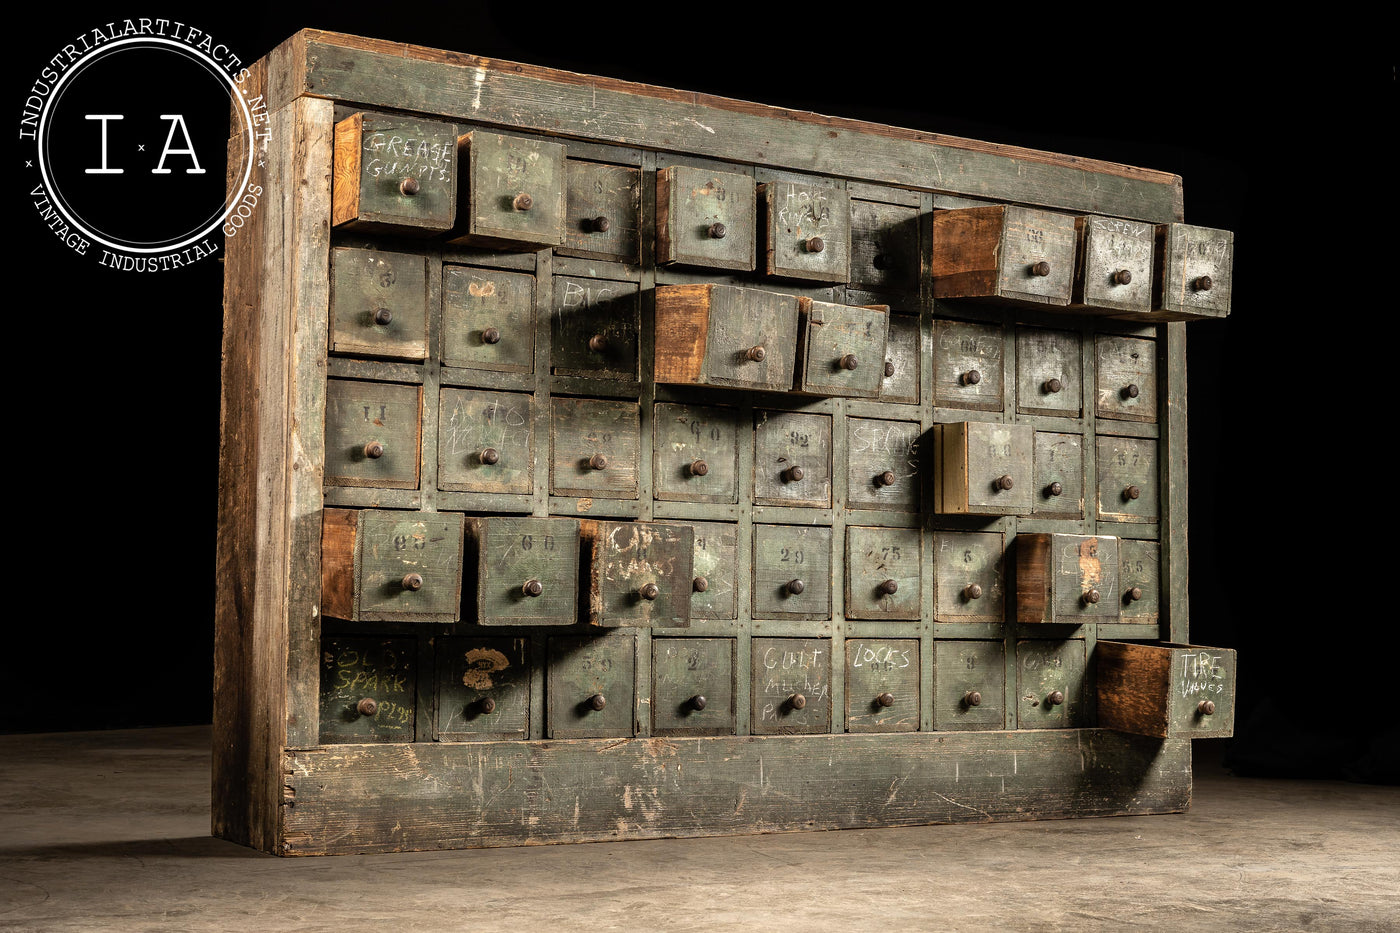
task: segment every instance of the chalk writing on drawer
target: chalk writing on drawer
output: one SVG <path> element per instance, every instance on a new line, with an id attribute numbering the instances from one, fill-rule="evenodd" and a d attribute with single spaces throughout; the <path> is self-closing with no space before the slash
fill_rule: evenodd
<path id="1" fill-rule="evenodd" d="M 1224 656 L 1207 652 L 1182 654 L 1179 682 L 1182 697 L 1189 697 L 1199 695 L 1207 696 L 1225 693 L 1225 669 L 1220 663 Z"/>
<path id="2" fill-rule="evenodd" d="M 760 723 L 787 722 L 792 725 L 807 725 L 809 716 L 824 723 L 827 715 L 825 705 L 830 699 L 830 685 L 828 681 L 829 662 L 826 649 L 806 646 L 790 647 L 773 645 L 764 649 L 759 657 L 762 670 L 758 676 Z M 791 700 L 799 695 L 803 698 L 802 707 L 797 709 Z"/>
<path id="3" fill-rule="evenodd" d="M 362 171 L 366 176 L 378 177 L 382 175 L 392 177 L 411 176 L 423 180 L 432 179 L 440 181 L 448 181 L 455 156 L 455 147 L 446 145 L 443 139 L 419 139 L 391 132 L 375 131 L 365 135 L 363 139 L 364 159 Z"/>

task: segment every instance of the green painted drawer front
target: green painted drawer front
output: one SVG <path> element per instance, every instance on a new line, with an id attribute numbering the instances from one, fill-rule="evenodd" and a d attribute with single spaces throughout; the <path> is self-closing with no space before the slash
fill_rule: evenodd
<path id="1" fill-rule="evenodd" d="M 640 417 L 638 403 L 593 399 L 553 398 L 551 402 L 551 461 L 550 470 L 551 492 L 556 495 L 569 496 L 636 499 L 638 495 L 640 448 Z"/>
<path id="2" fill-rule="evenodd" d="M 422 392 L 421 386 L 328 379 L 326 383 L 326 461 L 324 483 L 328 486 L 355 486 L 414 489 L 418 487 Z"/>
<path id="3" fill-rule="evenodd" d="M 1120 563 L 1119 584 L 1122 622 L 1156 626 L 1160 623 L 1160 549 L 1157 542 L 1128 539 L 1120 539 L 1119 546 Z"/>
<path id="4" fill-rule="evenodd" d="M 1009 300 L 1050 305 L 1067 305 L 1071 297 L 1076 250 L 1076 240 L 1073 217 L 1048 211 L 1006 206 L 998 273 L 998 295 Z M 1032 268 L 1043 262 L 1048 264 L 1048 275 L 1037 274 Z"/>
<path id="5" fill-rule="evenodd" d="M 919 403 L 921 362 L 923 357 L 919 321 L 918 317 L 891 313 L 888 318 L 888 332 L 885 361 L 880 396 L 881 401 L 896 403 L 915 404 Z"/>
<path id="6" fill-rule="evenodd" d="M 413 742 L 415 737 L 416 683 L 415 658 L 416 640 L 410 637 L 325 636 L 321 640 L 320 716 L 319 743 Z"/>
<path id="7" fill-rule="evenodd" d="M 939 407 L 993 411 L 1003 411 L 1003 340 L 1001 327 L 993 325 L 934 320 L 934 404 Z"/>
<path id="8" fill-rule="evenodd" d="M 603 635 L 550 637 L 548 650 L 547 691 L 547 733 L 550 738 L 629 737 L 635 733 L 634 725 L 636 664 L 634 635 L 628 633 L 611 633 Z"/>
<path id="9" fill-rule="evenodd" d="M 693 620 L 715 619 L 730 620 L 737 618 L 738 543 L 738 525 L 728 523 L 688 522 L 694 532 L 693 577 L 691 603 L 691 616 Z"/>
<path id="10" fill-rule="evenodd" d="M 886 311 L 803 299 L 802 306 L 796 391 L 825 396 L 865 398 L 878 398 L 883 380 L 883 363 L 886 353 L 888 315 Z"/>
<path id="11" fill-rule="evenodd" d="M 1078 217 L 1076 227 L 1080 241 L 1073 303 L 1089 307 L 1090 313 L 1144 313 L 1151 307 L 1155 226 L 1141 222 L 1101 217 Z"/>
<path id="12" fill-rule="evenodd" d="M 1016 620 L 1023 624 L 1055 623 L 1076 625 L 1091 622 L 1118 622 L 1121 610 L 1119 576 L 1119 540 L 1113 536 L 1034 533 L 1020 533 L 1016 539 Z"/>
<path id="13" fill-rule="evenodd" d="M 912 620 L 920 618 L 922 587 L 922 560 L 921 531 L 917 528 L 869 527 L 849 526 L 846 532 L 845 616 L 850 619 L 889 619 Z"/>
<path id="14" fill-rule="evenodd" d="M 437 688 L 436 739 L 440 741 L 471 741 L 493 739 L 521 739 L 528 738 L 530 694 L 529 640 L 524 638 L 463 637 L 445 636 L 436 640 Z"/>
<path id="15" fill-rule="evenodd" d="M 1083 389 L 1081 345 L 1080 335 L 1075 332 L 1023 327 L 1017 329 L 1017 411 L 1024 413 L 1071 417 L 1079 417 L 1082 412 Z"/>
<path id="16" fill-rule="evenodd" d="M 1060 641 L 1022 640 L 1017 643 L 1017 663 L 1018 729 L 1061 728 L 1082 728 L 1090 725 L 1085 710 L 1083 693 L 1086 664 L 1086 646 L 1083 640 L 1072 639 Z"/>
<path id="17" fill-rule="evenodd" d="M 657 172 L 657 263 L 689 265 L 751 272 L 755 267 L 756 225 L 756 186 L 752 176 L 713 171 L 687 166 L 667 166 Z"/>
<path id="18" fill-rule="evenodd" d="M 595 279 L 558 275 L 554 277 L 554 302 L 552 318 L 551 370 L 554 374 L 634 381 L 639 378 L 639 318 L 638 285 L 632 282 Z"/>
<path id="19" fill-rule="evenodd" d="M 917 512 L 920 507 L 922 480 L 920 474 L 920 443 L 921 429 L 919 423 L 850 417 L 847 421 L 847 507 L 853 509 L 869 509 Z"/>
<path id="20" fill-rule="evenodd" d="M 851 200 L 851 255 L 850 280 L 852 285 L 880 292 L 901 294 L 916 293 L 919 287 L 920 261 L 919 211 L 917 207 L 862 200 Z"/>
<path id="21" fill-rule="evenodd" d="M 996 532 L 962 532 L 940 531 L 934 533 L 935 622 L 1002 622 L 1004 618 L 1004 535 Z"/>
<path id="22" fill-rule="evenodd" d="M 535 280 L 533 275 L 446 264 L 443 270 L 443 302 L 442 361 L 444 366 L 503 372 L 534 372 Z"/>
<path id="23" fill-rule="evenodd" d="M 752 707 L 751 733 L 759 735 L 825 734 L 831 730 L 831 640 L 818 638 L 780 638 L 761 637 L 752 639 L 751 691 Z"/>
<path id="24" fill-rule="evenodd" d="M 846 728 L 848 732 L 889 732 L 918 731 L 920 722 L 920 667 L 918 639 L 847 639 L 846 645 Z"/>
<path id="25" fill-rule="evenodd" d="M 764 270 L 768 275 L 844 284 L 850 277 L 850 200 L 845 190 L 818 183 L 782 181 L 759 185 L 759 199 L 763 206 L 765 241 L 766 245 Z"/>
<path id="26" fill-rule="evenodd" d="M 1097 379 L 1097 413 L 1099 418 L 1138 422 L 1156 422 L 1157 416 L 1156 342 L 1149 339 L 1100 334 L 1096 337 Z"/>
<path id="27" fill-rule="evenodd" d="M 1143 644 L 1130 642 L 1098 641 L 1095 654 L 1099 724 L 1105 728 L 1158 738 L 1228 737 L 1233 735 L 1236 658 L 1234 650 L 1182 644 Z"/>
<path id="28" fill-rule="evenodd" d="M 1035 432 L 1034 475 L 1032 494 L 1032 515 L 1037 518 L 1064 519 L 1082 519 L 1084 514 L 1085 490 L 1083 470 L 1083 437 L 1078 434 L 1064 434 L 1048 432 Z"/>
<path id="29" fill-rule="evenodd" d="M 463 559 L 463 516 L 457 513 L 440 513 L 385 511 L 365 511 L 361 513 L 357 561 L 359 621 L 454 622 L 460 619 L 461 586 Z"/>
<path id="30" fill-rule="evenodd" d="M 652 698 L 653 733 L 657 735 L 722 735 L 735 733 L 735 640 L 731 638 L 656 638 L 652 640 L 654 690 Z"/>
<path id="31" fill-rule="evenodd" d="M 640 262 L 640 208 L 641 170 L 637 167 L 592 162 L 570 158 L 566 165 L 567 194 L 566 199 L 567 218 L 563 245 L 556 251 L 560 254 L 595 259 L 613 260 L 633 264 Z"/>
<path id="32" fill-rule="evenodd" d="M 1196 737 L 1229 736 L 1233 734 L 1236 672 L 1236 656 L 1233 650 L 1198 647 L 1172 646 L 1169 731 L 1171 735 Z"/>
<path id="33" fill-rule="evenodd" d="M 534 440 L 533 395 L 446 387 L 441 390 L 438 435 L 438 481 L 440 489 L 460 491 L 529 494 L 533 492 Z"/>
<path id="34" fill-rule="evenodd" d="M 468 195 L 460 209 L 456 234 L 490 244 L 536 247 L 559 246 L 564 240 L 565 210 L 565 147 L 561 144 L 476 130 L 461 137 L 468 180 Z"/>
<path id="35" fill-rule="evenodd" d="M 587 573 L 589 622 L 599 626 L 684 627 L 690 625 L 693 572 L 694 531 L 687 525 L 665 523 L 585 520 L 580 522 Z"/>
<path id="36" fill-rule="evenodd" d="M 1184 320 L 1222 318 L 1229 314 L 1232 293 L 1233 235 L 1230 231 L 1174 223 L 1157 226 L 1157 274 L 1155 278 L 1153 309 L 1165 320 Z"/>
<path id="37" fill-rule="evenodd" d="M 789 619 L 826 620 L 831 618 L 831 568 L 832 528 L 826 527 L 779 525 L 755 525 L 753 560 L 753 617 L 760 619 Z"/>
<path id="38" fill-rule="evenodd" d="M 430 236 L 449 230 L 454 222 L 457 190 L 456 127 L 452 124 L 391 114 L 362 112 L 341 121 L 335 126 L 332 208 L 332 224 L 348 229 L 394 233 L 413 236 Z"/>
<path id="39" fill-rule="evenodd" d="M 718 503 L 736 503 L 738 499 L 738 448 L 739 412 L 735 409 L 658 402 L 655 406 L 653 446 L 654 493 L 655 499 Z"/>
<path id="40" fill-rule="evenodd" d="M 578 520 L 563 518 L 487 516 L 467 518 L 469 569 L 467 596 L 471 600 L 473 586 L 477 614 L 474 621 L 484 625 L 572 625 L 578 620 L 577 605 L 580 535 Z M 539 582 L 539 593 L 534 593 L 529 581 Z"/>
<path id="41" fill-rule="evenodd" d="M 714 284 L 658 286 L 655 291 L 656 344 L 654 358 L 655 379 L 660 383 L 717 386 L 765 391 L 790 392 L 796 369 L 799 297 L 756 289 Z"/>
<path id="42" fill-rule="evenodd" d="M 1005 650 L 1002 641 L 937 640 L 933 645 L 934 673 L 933 727 L 935 731 L 1001 730 L 1005 728 Z"/>
<path id="43" fill-rule="evenodd" d="M 1157 522 L 1158 516 L 1157 441 L 1150 439 L 1101 436 L 1097 437 L 1098 516 L 1100 520 L 1131 522 Z"/>
<path id="44" fill-rule="evenodd" d="M 809 413 L 756 411 L 754 434 L 755 469 L 754 478 L 754 505 L 823 507 L 831 507 L 832 443 L 832 419 L 830 415 Z"/>
<path id="45" fill-rule="evenodd" d="M 939 449 L 935 509 L 939 514 L 1004 515 L 1030 515 L 1035 499 L 1033 464 L 1034 450 L 1034 428 L 1028 424 L 1008 424 L 989 422 L 956 422 L 936 426 L 937 445 Z"/>
<path id="46" fill-rule="evenodd" d="M 329 346 L 332 353 L 421 361 L 427 357 L 426 260 L 422 255 L 341 247 L 331 251 L 331 312 L 329 318 Z"/>

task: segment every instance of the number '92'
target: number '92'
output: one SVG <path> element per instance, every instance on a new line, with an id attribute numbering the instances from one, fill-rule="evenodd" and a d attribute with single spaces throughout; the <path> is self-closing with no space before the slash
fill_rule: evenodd
<path id="1" fill-rule="evenodd" d="M 231 212 L 222 230 L 226 237 L 234 237 L 237 232 L 251 216 L 254 209 L 257 205 L 264 188 L 259 185 L 250 185 L 242 198 Z"/>

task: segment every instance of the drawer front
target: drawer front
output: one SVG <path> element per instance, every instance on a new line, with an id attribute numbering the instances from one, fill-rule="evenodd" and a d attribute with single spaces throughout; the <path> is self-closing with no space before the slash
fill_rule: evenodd
<path id="1" fill-rule="evenodd" d="M 326 461 L 324 483 L 328 486 L 355 486 L 414 489 L 418 487 L 422 394 L 421 386 L 328 379 L 326 385 Z"/>
<path id="2" fill-rule="evenodd" d="M 920 507 L 922 482 L 920 474 L 920 427 L 918 423 L 849 417 L 847 421 L 847 507 L 854 509 L 872 509 L 917 512 Z"/>
<path id="3" fill-rule="evenodd" d="M 534 437 L 533 395 L 446 387 L 441 390 L 438 435 L 438 467 L 439 489 L 458 491 L 525 494 L 533 493 Z"/>
<path id="4" fill-rule="evenodd" d="M 831 506 L 832 420 L 830 415 L 795 412 L 755 411 L 754 443 L 755 449 L 754 502 L 758 505 L 827 508 Z"/>
<path id="5" fill-rule="evenodd" d="M 759 185 L 759 198 L 763 207 L 765 243 L 765 272 L 769 275 L 825 282 L 846 283 L 850 270 L 850 200 L 844 189 L 816 183 L 784 181 Z"/>
<path id="6" fill-rule="evenodd" d="M 1052 623 L 1077 625 L 1089 622 L 1118 622 L 1120 613 L 1119 558 L 1118 538 L 1109 536 L 1035 533 L 1022 533 L 1016 537 L 1016 599 L 1017 621 L 1024 624 Z"/>
<path id="7" fill-rule="evenodd" d="M 332 224 L 349 229 L 427 236 L 451 230 L 455 219 L 457 187 L 456 167 L 457 135 L 455 125 L 397 115 L 365 112 L 353 115 L 335 125 L 332 203 Z"/>
<path id="8" fill-rule="evenodd" d="M 803 299 L 802 308 L 797 388 L 800 392 L 828 396 L 866 398 L 878 398 L 883 380 L 882 361 L 886 358 L 887 312 L 881 309 L 856 307 Z"/>
<path id="9" fill-rule="evenodd" d="M 570 158 L 566 165 L 566 225 L 564 243 L 556 252 L 566 255 L 636 264 L 640 262 L 640 212 L 641 170 L 637 167 L 592 162 Z"/>
<path id="10" fill-rule="evenodd" d="M 586 520 L 581 522 L 589 581 L 589 619 L 592 624 L 602 626 L 684 627 L 690 624 L 691 595 L 693 591 L 693 529 L 683 524 Z"/>
<path id="11" fill-rule="evenodd" d="M 1170 689 L 1169 730 L 1173 735 L 1194 737 L 1229 736 L 1233 735 L 1236 670 L 1236 656 L 1234 650 L 1194 647 L 1174 648 L 1171 657 L 1172 673 Z"/>
<path id="12" fill-rule="evenodd" d="M 955 532 L 941 531 L 934 533 L 935 589 L 935 620 L 939 622 L 1001 622 L 1004 618 L 1004 535 L 994 532 Z"/>
<path id="13" fill-rule="evenodd" d="M 846 640 L 846 726 L 848 732 L 891 732 L 918 731 L 920 706 L 919 641 L 915 639 L 870 638 Z"/>
<path id="14" fill-rule="evenodd" d="M 654 373 L 658 383 L 710 385 L 741 389 L 783 392 L 791 391 L 796 367 L 799 302 L 798 297 L 721 284 L 658 286 L 655 291 L 656 343 Z"/>
<path id="15" fill-rule="evenodd" d="M 1154 292 L 1153 309 L 1174 320 L 1222 318 L 1229 314 L 1232 290 L 1233 232 L 1184 224 L 1165 224 L 1157 227 L 1157 285 Z"/>
<path id="16" fill-rule="evenodd" d="M 937 407 L 992 411 L 1003 411 L 1003 340 L 1001 327 L 993 325 L 934 320 L 934 402 Z"/>
<path id="17" fill-rule="evenodd" d="M 1182 644 L 1148 644 L 1099 640 L 1095 652 L 1099 726 L 1131 734 L 1163 738 L 1229 737 L 1233 735 L 1236 658 L 1234 650 Z"/>
<path id="18" fill-rule="evenodd" d="M 1156 626 L 1160 623 L 1160 549 L 1157 542 L 1128 539 L 1119 539 L 1119 584 L 1122 622 Z"/>
<path id="19" fill-rule="evenodd" d="M 549 738 L 628 737 L 634 735 L 635 681 L 636 673 L 635 638 L 629 633 L 612 633 L 599 636 L 552 636 L 548 642 L 547 695 L 547 733 Z"/>
<path id="20" fill-rule="evenodd" d="M 464 527 L 463 516 L 457 513 L 362 511 L 358 547 L 358 619 L 364 621 L 403 621 L 454 622 L 460 619 Z"/>
<path id="21" fill-rule="evenodd" d="M 632 282 L 594 279 L 557 275 L 554 279 L 554 305 L 552 313 L 551 371 L 555 374 L 632 381 L 639 379 L 639 286 Z"/>
<path id="22" fill-rule="evenodd" d="M 444 636 L 436 640 L 437 702 L 435 738 L 439 741 L 470 741 L 494 739 L 522 739 L 528 737 L 530 697 L 529 639 L 464 636 Z"/>
<path id="23" fill-rule="evenodd" d="M 580 544 L 579 522 L 575 519 L 493 516 L 467 519 L 477 614 L 476 622 L 485 625 L 571 625 L 578 620 L 577 603 Z"/>
<path id="24" fill-rule="evenodd" d="M 694 535 L 693 574 L 691 602 L 691 620 L 732 620 L 737 618 L 737 587 L 739 560 L 738 550 L 739 542 L 737 525 L 728 523 L 690 522 Z"/>
<path id="25" fill-rule="evenodd" d="M 503 372 L 534 372 L 535 280 L 533 275 L 446 264 L 443 270 L 443 301 L 442 362 L 444 366 Z"/>
<path id="26" fill-rule="evenodd" d="M 466 155 L 469 195 L 458 232 L 486 243 L 530 247 L 558 246 L 564 241 L 565 201 L 565 147 L 557 143 L 474 130 L 462 137 Z"/>
<path id="27" fill-rule="evenodd" d="M 1001 641 L 954 641 L 940 640 L 934 642 L 934 698 L 933 721 L 935 731 L 1001 730 L 1005 728 L 1005 648 Z"/>
<path id="28" fill-rule="evenodd" d="M 332 353 L 421 361 L 427 354 L 427 283 L 426 260 L 422 255 L 341 247 L 331 252 L 331 312 L 329 316 L 329 348 Z"/>
<path id="29" fill-rule="evenodd" d="M 828 527 L 778 525 L 755 525 L 753 560 L 753 617 L 760 619 L 826 620 L 831 618 L 831 569 L 832 529 Z"/>
<path id="30" fill-rule="evenodd" d="M 1098 502 L 1097 512 L 1100 520 L 1127 522 L 1158 522 L 1157 441 L 1150 439 L 1098 436 L 1097 441 Z"/>
<path id="31" fill-rule="evenodd" d="M 1017 329 L 1017 410 L 1023 413 L 1070 417 L 1079 417 L 1082 412 L 1082 363 L 1080 334 L 1074 332 L 1022 327 Z"/>
<path id="32" fill-rule="evenodd" d="M 673 638 L 652 639 L 654 690 L 652 699 L 653 731 L 654 735 L 722 735 L 735 733 L 735 640 L 731 638 Z"/>
<path id="33" fill-rule="evenodd" d="M 999 294 L 1013 300 L 1054 305 L 1068 305 L 1071 299 L 1076 250 L 1075 219 L 1069 215 L 1018 207 L 1006 207 L 999 267 Z"/>
<path id="34" fill-rule="evenodd" d="M 1083 690 L 1086 662 L 1085 641 L 1072 639 L 1061 641 L 1021 640 L 1017 643 L 1018 697 L 1018 729 L 1067 728 L 1082 728 L 1089 724 L 1084 709 Z"/>
<path id="35" fill-rule="evenodd" d="M 653 448 L 654 498 L 661 500 L 719 503 L 736 503 L 738 499 L 738 446 L 739 413 L 734 409 L 657 402 L 655 409 Z"/>
<path id="36" fill-rule="evenodd" d="M 831 730 L 831 643 L 828 639 L 810 638 L 780 638 L 760 637 L 752 639 L 752 734 L 759 735 L 825 734 Z"/>
<path id="37" fill-rule="evenodd" d="M 640 419 L 638 403 L 592 399 L 552 398 L 550 481 L 553 495 L 635 499 L 638 495 L 640 448 Z"/>
<path id="38" fill-rule="evenodd" d="M 1157 418 L 1156 385 L 1156 345 L 1154 340 L 1100 334 L 1096 339 L 1097 379 L 1097 413 L 1100 418 L 1138 422 L 1155 422 Z"/>
<path id="39" fill-rule="evenodd" d="M 918 207 L 859 200 L 851 200 L 851 251 L 850 280 L 852 285 L 882 293 L 903 294 L 917 293 L 921 266 L 919 243 L 919 211 Z"/>
<path id="40" fill-rule="evenodd" d="M 913 620 L 921 617 L 922 577 L 921 531 L 917 528 L 867 527 L 849 526 L 847 530 L 845 592 L 845 616 L 850 619 L 890 619 Z"/>
<path id="41" fill-rule="evenodd" d="M 1033 467 L 1034 431 L 1032 425 L 985 422 L 956 422 L 938 426 L 939 466 L 936 511 L 942 514 L 1003 515 L 1030 515 L 1035 498 Z"/>
<path id="42" fill-rule="evenodd" d="M 879 397 L 882 401 L 895 403 L 918 404 L 919 399 L 922 352 L 919 320 L 917 316 L 890 314 L 888 320 L 888 333 L 882 383 Z"/>
<path id="43" fill-rule="evenodd" d="M 1096 312 L 1143 313 L 1151 308 L 1155 227 L 1141 222 L 1099 217 L 1080 217 L 1076 221 L 1080 239 L 1079 267 L 1076 272 L 1075 304 L 1085 305 Z"/>
<path id="44" fill-rule="evenodd" d="M 319 743 L 413 742 L 415 737 L 416 696 L 415 639 L 407 637 L 324 636 L 322 640 Z"/>
<path id="45" fill-rule="evenodd" d="M 1034 470 L 1032 515 L 1037 518 L 1058 519 L 1082 519 L 1084 514 L 1085 492 L 1083 458 L 1083 436 L 1076 434 L 1064 434 L 1049 432 L 1035 432 Z"/>
<path id="46" fill-rule="evenodd" d="M 756 184 L 751 176 L 707 170 L 688 166 L 668 166 L 657 172 L 657 264 L 678 264 L 752 272 L 755 267 L 756 224 Z"/>

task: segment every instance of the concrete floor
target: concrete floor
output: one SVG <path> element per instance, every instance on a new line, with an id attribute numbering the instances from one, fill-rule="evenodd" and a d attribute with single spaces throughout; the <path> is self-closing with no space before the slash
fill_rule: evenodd
<path id="1" fill-rule="evenodd" d="M 873 830 L 287 860 L 266 856 L 209 837 L 209 728 L 186 728 L 0 737 L 0 930 L 47 931 L 419 931 L 647 930 L 710 931 L 741 926 L 765 931 L 886 930 L 1233 930 L 1400 930 L 1400 787 L 1234 778 L 1219 768 L 1216 743 L 1197 743 L 1195 805 L 1184 815 Z"/>

